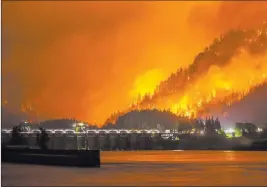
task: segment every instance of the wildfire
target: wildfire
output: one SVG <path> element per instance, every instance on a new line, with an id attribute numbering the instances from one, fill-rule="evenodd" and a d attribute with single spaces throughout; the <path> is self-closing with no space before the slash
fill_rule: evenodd
<path id="1" fill-rule="evenodd" d="M 171 107 L 171 111 L 178 114 L 183 114 L 184 112 L 186 116 L 190 117 L 192 113 L 198 113 L 198 110 L 200 110 L 204 103 L 217 102 L 234 93 L 244 93 L 236 98 L 230 98 L 227 102 L 230 106 L 232 102 L 236 100 L 241 100 L 244 96 L 248 94 L 251 88 L 264 83 L 267 82 L 266 76 L 264 76 L 267 71 L 267 67 L 266 63 L 267 59 L 267 55 L 259 57 L 252 57 L 245 53 L 237 57 L 232 60 L 231 64 L 224 68 L 218 68 L 210 70 L 208 74 L 197 81 L 197 87 L 193 87 L 189 88 L 185 91 L 185 95 L 176 103 Z M 260 66 L 260 68 L 257 67 Z"/>
<path id="2" fill-rule="evenodd" d="M 137 101 L 143 98 L 144 98 L 145 95 L 153 95 L 156 87 L 158 83 L 159 82 L 165 78 L 164 74 L 158 69 L 153 69 L 147 72 L 137 78 L 134 84 L 134 87 L 132 91 L 131 89 L 130 95 L 131 95 L 136 98 L 137 96 Z"/>
<path id="3" fill-rule="evenodd" d="M 239 101 L 251 91 L 251 89 L 267 82 L 267 52 L 267 31 L 265 23 L 262 29 L 232 31 L 219 39 L 216 39 L 213 44 L 202 53 L 197 56 L 195 61 L 187 69 L 179 70 L 157 86 L 154 93 L 149 92 L 150 95 L 139 92 L 142 96 L 139 100 L 132 105 L 128 111 L 136 109 L 149 109 L 156 108 L 160 110 L 169 110 L 173 113 L 191 118 L 197 116 L 207 113 L 206 108 L 211 109 L 225 105 L 231 105 L 235 102 Z M 150 85 L 149 78 L 148 81 L 144 86 Z M 158 80 L 156 74 L 153 80 Z M 153 89 L 156 83 L 152 81 Z M 221 112 L 225 115 L 225 110 Z"/>

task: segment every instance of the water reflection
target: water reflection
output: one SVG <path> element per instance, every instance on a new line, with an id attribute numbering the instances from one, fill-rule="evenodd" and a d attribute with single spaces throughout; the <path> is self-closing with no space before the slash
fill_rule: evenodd
<path id="1" fill-rule="evenodd" d="M 226 153 L 225 151 L 226 156 L 226 160 L 229 161 L 235 161 L 236 159 L 236 152 L 231 151 L 227 151 Z"/>
<path id="2" fill-rule="evenodd" d="M 253 186 L 258 185 L 267 186 L 267 152 L 236 152 L 232 151 L 228 152 L 220 151 L 134 151 L 130 152 L 101 152 L 103 166 L 99 169 L 91 168 L 71 168 L 43 166 L 35 166 L 8 164 L 2 164 L 2 177 L 3 185 L 23 185 L 28 186 L 35 185 L 68 185 L 72 186 L 89 185 L 114 185 L 112 186 L 129 185 L 135 186 L 142 185 L 153 186 L 180 185 L 185 186 L 192 185 L 237 185 L 244 186 L 249 185 Z"/>

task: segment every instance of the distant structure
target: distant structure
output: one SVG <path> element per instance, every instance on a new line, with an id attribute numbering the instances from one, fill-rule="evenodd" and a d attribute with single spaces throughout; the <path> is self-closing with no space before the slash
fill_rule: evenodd
<path id="1" fill-rule="evenodd" d="M 242 132 L 253 133 L 258 131 L 258 128 L 255 124 L 251 123 L 236 123 L 235 127 L 241 130 Z"/>

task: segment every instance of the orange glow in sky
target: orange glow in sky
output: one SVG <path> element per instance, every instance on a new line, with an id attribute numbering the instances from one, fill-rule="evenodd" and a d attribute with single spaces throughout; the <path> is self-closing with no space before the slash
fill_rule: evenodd
<path id="1" fill-rule="evenodd" d="M 73 1 L 42 1 L 38 2 L 30 1 L 4 1 L 2 6 L 2 101 L 8 101 L 6 105 L 11 108 L 21 108 L 22 104 L 39 114 L 41 118 L 76 118 L 90 122 L 103 123 L 110 114 L 125 109 L 137 99 L 138 95 L 142 96 L 146 93 L 152 93 L 159 83 L 180 67 L 184 68 L 193 63 L 195 56 L 202 51 L 217 37 L 233 28 L 249 28 L 261 23 L 267 16 L 267 2 L 219 2 L 191 1 L 163 2 L 153 1 L 149 2 L 133 1 L 110 2 L 82 1 L 77 2 Z M 206 76 L 221 76 L 222 78 L 215 77 L 217 88 L 221 88 L 221 84 L 232 89 L 235 85 L 246 87 L 236 81 L 227 81 L 226 73 Z M 195 90 L 191 87 L 181 99 L 181 107 L 186 107 L 183 103 L 191 103 Z M 204 77 L 205 84 L 200 81 L 198 85 L 207 86 L 206 91 L 212 91 L 209 85 L 211 79 Z M 168 104 L 168 108 L 177 107 L 173 102 L 173 106 Z M 255 77 L 255 81 L 259 80 L 259 77 Z M 235 62 L 231 66 L 235 67 Z M 265 66 L 262 71 L 266 70 Z"/>

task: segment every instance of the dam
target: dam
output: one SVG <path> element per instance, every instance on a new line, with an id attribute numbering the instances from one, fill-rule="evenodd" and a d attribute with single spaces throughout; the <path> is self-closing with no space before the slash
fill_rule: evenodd
<path id="1" fill-rule="evenodd" d="M 174 150 L 178 149 L 183 150 L 211 150 L 209 149 L 221 150 L 237 149 L 251 149 L 249 147 L 255 140 L 255 149 L 262 149 L 262 144 L 265 140 L 261 135 L 262 131 L 256 132 L 251 137 L 243 136 L 235 136 L 232 129 L 224 130 L 226 136 L 222 135 L 215 131 L 213 134 L 208 134 L 203 130 L 195 130 L 197 129 L 180 131 L 172 130 L 144 129 L 84 129 L 80 128 L 80 130 L 68 128 L 66 129 L 44 129 L 49 139 L 46 143 L 47 149 L 52 150 L 102 150 L 106 151 L 119 150 Z M 26 146 L 32 148 L 39 147 L 38 142 L 38 137 L 42 132 L 38 129 L 33 129 L 29 128 L 20 132 L 20 145 Z M 1 129 L 1 141 L 2 145 L 9 145 L 12 138 L 12 129 Z M 260 143 L 256 142 L 259 140 Z M 267 149 L 263 146 L 265 150 Z"/>
<path id="2" fill-rule="evenodd" d="M 49 139 L 47 143 L 48 145 L 48 149 L 65 150 L 130 150 L 143 150 L 162 149 L 161 145 L 163 141 L 170 141 L 175 140 L 174 137 L 177 138 L 178 134 L 176 135 L 170 132 L 162 133 L 157 130 L 134 130 L 120 129 L 122 130 L 114 129 L 109 130 L 99 129 L 92 129 L 81 132 L 77 132 L 72 129 L 46 129 Z M 31 147 L 37 147 L 37 136 L 42 132 L 37 129 L 25 131 L 20 133 L 23 140 L 23 145 Z M 2 129 L 1 134 L 1 141 L 4 145 L 8 144 L 11 139 L 12 135 L 12 130 L 8 129 Z"/>

